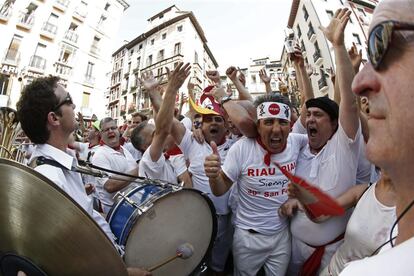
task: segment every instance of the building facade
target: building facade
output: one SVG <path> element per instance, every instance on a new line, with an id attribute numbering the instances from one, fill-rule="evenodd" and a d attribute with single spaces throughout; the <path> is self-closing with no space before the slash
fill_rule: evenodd
<path id="1" fill-rule="evenodd" d="M 129 7 L 128 3 L 123 0 L 90 1 L 86 0 L 5 0 L 0 6 L 0 32 L 3 36 L 0 40 L 1 69 L 0 76 L 0 105 L 14 108 L 20 96 L 22 88 L 36 77 L 53 75 L 61 77 L 61 82 L 71 94 L 78 111 L 82 112 L 86 118 L 90 118 L 93 114 L 104 115 L 105 109 L 104 92 L 109 84 L 105 73 L 111 70 L 111 52 L 113 48 L 112 42 L 119 26 L 121 17 L 125 9 Z M 92 106 L 92 97 L 94 102 Z"/>
<path id="2" fill-rule="evenodd" d="M 109 90 L 106 94 L 107 98 L 107 115 L 117 119 L 120 124 L 133 112 L 140 111 L 151 115 L 151 106 L 148 93 L 142 86 L 140 82 L 141 75 L 151 71 L 154 76 L 162 79 L 161 83 L 162 87 L 166 85 L 167 77 L 166 66 L 171 70 L 180 62 L 190 62 L 192 67 L 190 77 L 182 87 L 181 92 L 187 94 L 186 83 L 190 81 L 195 84 L 195 98 L 199 98 L 203 88 L 209 84 L 205 71 L 217 69 L 218 65 L 212 53 L 207 44 L 207 40 L 203 30 L 192 12 L 182 11 L 173 5 L 148 19 L 147 31 L 121 47 L 112 54 L 112 65 L 111 84 Z M 184 111 L 189 108 L 185 106 Z"/>
<path id="3" fill-rule="evenodd" d="M 305 62 L 308 68 L 315 96 L 328 96 L 333 99 L 334 90 L 334 86 L 330 79 L 331 72 L 335 72 L 335 57 L 332 45 L 324 36 L 319 27 L 328 25 L 336 10 L 345 7 L 349 8 L 351 12 L 351 16 L 345 31 L 345 46 L 349 49 L 354 42 L 358 49 L 362 49 L 363 56 L 363 60 L 366 60 L 366 53 L 369 23 L 371 22 L 373 11 L 379 1 L 376 0 L 293 0 L 287 27 L 292 29 L 305 57 Z M 289 85 L 290 92 L 292 96 L 297 97 L 297 86 L 295 72 L 292 64 L 288 57 L 287 48 L 283 48 L 281 59 L 283 75 L 284 79 Z"/>

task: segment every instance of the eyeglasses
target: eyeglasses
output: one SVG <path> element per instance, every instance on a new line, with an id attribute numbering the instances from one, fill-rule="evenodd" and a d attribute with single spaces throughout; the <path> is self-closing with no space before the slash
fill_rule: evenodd
<path id="1" fill-rule="evenodd" d="M 66 104 L 70 105 L 74 104 L 73 103 L 72 99 L 69 93 L 68 92 L 65 98 L 64 98 L 62 102 L 58 103 L 52 110 L 52 111 L 56 111 L 57 110 L 62 106 Z"/>
<path id="2" fill-rule="evenodd" d="M 116 126 L 111 126 L 113 127 L 109 127 L 101 130 L 103 131 L 101 132 L 115 131 L 118 129 Z"/>
<path id="3" fill-rule="evenodd" d="M 397 30 L 414 30 L 414 24 L 410 23 L 400 22 L 392 20 L 388 20 L 380 23 L 374 27 L 371 31 L 369 35 L 368 44 L 368 58 L 374 69 L 378 70 L 379 67 L 385 56 L 387 52 L 390 47 L 392 40 L 393 32 Z"/>
<path id="4" fill-rule="evenodd" d="M 217 123 L 221 123 L 225 121 L 224 120 L 223 117 L 219 116 L 203 116 L 202 120 L 203 121 L 201 122 L 210 123 L 214 121 Z"/>

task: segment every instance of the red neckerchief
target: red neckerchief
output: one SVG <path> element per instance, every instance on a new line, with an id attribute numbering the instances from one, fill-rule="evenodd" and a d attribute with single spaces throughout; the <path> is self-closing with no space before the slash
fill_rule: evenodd
<path id="1" fill-rule="evenodd" d="M 271 156 L 273 153 L 268 150 L 261 140 L 260 136 L 259 135 L 256 139 L 257 143 L 266 151 L 266 154 L 264 156 L 264 163 L 268 166 L 270 166 L 271 160 Z M 282 151 L 283 152 L 286 147 L 286 144 L 285 147 Z"/>
<path id="2" fill-rule="evenodd" d="M 177 155 L 182 154 L 182 152 L 178 146 L 176 144 L 173 148 L 164 153 L 164 156 L 167 161 L 171 156 L 173 156 Z"/>
<path id="3" fill-rule="evenodd" d="M 102 145 L 106 145 L 111 148 L 117 151 L 120 151 L 121 149 L 121 145 L 119 144 L 118 146 L 114 147 L 110 147 L 109 145 L 105 144 L 103 140 L 101 139 L 99 143 L 99 145 L 104 146 Z"/>

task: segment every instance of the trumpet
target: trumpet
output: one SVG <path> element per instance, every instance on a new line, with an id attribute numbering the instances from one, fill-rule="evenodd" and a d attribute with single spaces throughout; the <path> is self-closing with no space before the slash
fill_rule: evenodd
<path id="1" fill-rule="evenodd" d="M 24 156 L 22 151 L 19 146 L 14 144 L 15 140 L 22 131 L 20 124 L 17 118 L 17 114 L 15 110 L 11 108 L 7 107 L 0 107 L 0 123 L 2 134 L 1 132 L 0 147 L 0 157 L 2 158 L 11 159 L 19 162 L 23 162 Z"/>

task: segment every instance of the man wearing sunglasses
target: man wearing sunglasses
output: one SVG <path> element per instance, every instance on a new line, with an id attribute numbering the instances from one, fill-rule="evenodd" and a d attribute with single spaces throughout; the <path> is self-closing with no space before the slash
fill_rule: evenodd
<path id="1" fill-rule="evenodd" d="M 414 250 L 414 209 L 412 208 L 414 196 L 414 188 L 413 184 L 414 174 L 413 166 L 414 162 L 414 146 L 413 142 L 414 132 L 414 115 L 413 108 L 414 102 L 413 91 L 414 53 L 414 2 L 410 0 L 384 0 L 376 7 L 370 27 L 368 50 L 369 63 L 357 74 L 353 82 L 353 91 L 358 95 L 367 97 L 369 102 L 369 112 L 368 116 L 369 138 L 366 150 L 368 159 L 376 165 L 385 169 L 391 178 L 397 194 L 397 213 L 398 231 L 391 231 L 389 241 L 376 256 L 353 262 L 348 265 L 340 275 L 412 275 L 414 271 L 414 263 L 411 258 Z"/>
<path id="2" fill-rule="evenodd" d="M 35 151 L 32 153 L 31 161 L 38 157 L 43 156 L 58 162 L 64 169 L 46 164 L 37 166 L 36 165 L 35 170 L 44 175 L 63 190 L 80 205 L 101 228 L 115 245 L 114 236 L 110 229 L 109 225 L 101 215 L 93 209 L 92 200 L 87 196 L 80 173 L 70 171 L 73 165 L 78 165 L 73 151 L 68 150 L 68 144 L 73 131 L 76 129 L 76 123 L 74 111 L 75 107 L 69 94 L 58 82 L 58 77 L 47 77 L 37 79 L 25 87 L 17 104 L 17 115 L 22 127 L 26 134 L 36 145 Z M 151 275 L 150 273 L 136 268 L 128 268 L 129 275 Z M 67 225 L 68 228 L 77 226 L 74 225 Z"/>

